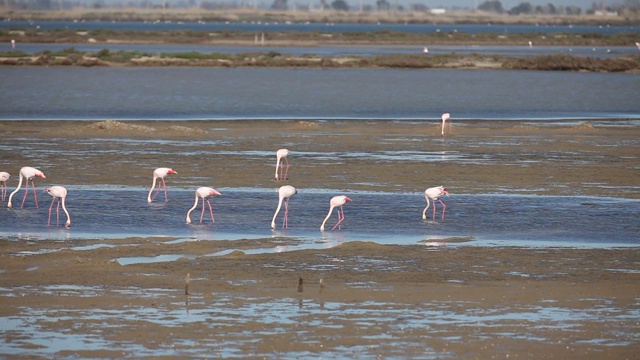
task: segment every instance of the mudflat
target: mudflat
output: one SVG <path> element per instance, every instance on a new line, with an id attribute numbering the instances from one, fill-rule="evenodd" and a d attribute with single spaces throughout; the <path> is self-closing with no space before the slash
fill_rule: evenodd
<path id="1" fill-rule="evenodd" d="M 53 358 L 163 357 L 168 358 L 436 358 L 469 359 L 504 358 L 633 359 L 640 348 L 639 251 L 638 247 L 606 249 L 481 247 L 454 238 L 444 239 L 436 245 L 383 245 L 367 242 L 346 242 L 330 249 L 286 251 L 286 246 L 297 239 L 279 237 L 249 240 L 173 241 L 167 238 L 87 239 L 36 239 L 8 237 L 0 239 L 0 315 L 3 319 L 0 352 L 5 357 Z M 507 122 L 455 122 L 441 138 L 439 122 L 289 121 L 213 121 L 147 122 L 0 121 L 0 134 L 16 151 L 3 151 L 2 169 L 17 175 L 20 166 L 46 164 L 48 181 L 71 185 L 108 184 L 148 186 L 149 174 L 133 175 L 159 164 L 177 167 L 181 176 L 172 178 L 173 186 L 192 186 L 192 179 L 208 168 L 226 174 L 218 180 L 225 186 L 272 187 L 276 149 L 288 146 L 297 187 L 421 192 L 428 186 L 443 184 L 456 193 L 506 192 L 536 194 L 616 196 L 637 199 L 640 171 L 637 165 L 639 128 L 617 124 L 529 125 Z M 372 163 L 353 155 L 335 161 L 305 160 L 304 152 L 343 154 L 399 152 L 466 156 L 470 161 L 401 161 Z M 161 257 L 173 254 L 184 255 L 172 261 L 124 262 L 125 258 Z M 130 141 L 150 140 L 148 152 L 125 152 Z M 273 151 L 273 162 L 246 155 L 246 150 Z M 278 246 L 285 251 L 255 254 L 250 251 Z M 56 151 L 30 151 L 38 144 L 46 144 Z M 195 161 L 194 148 L 204 144 L 208 146 Z M 171 153 L 171 158 L 158 158 L 157 153 Z M 92 139 L 112 139 L 124 141 L 86 141 Z M 87 171 L 87 164 L 100 164 Z"/>

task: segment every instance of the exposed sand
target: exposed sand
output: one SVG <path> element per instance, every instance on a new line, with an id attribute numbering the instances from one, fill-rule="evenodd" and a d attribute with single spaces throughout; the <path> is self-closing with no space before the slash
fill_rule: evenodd
<path id="1" fill-rule="evenodd" d="M 0 337 L 0 354 L 50 354 L 42 357 L 187 357 L 310 358 L 491 358 L 634 359 L 640 350 L 640 249 L 477 248 L 459 243 L 443 246 L 385 246 L 363 242 L 346 243 L 331 249 L 249 255 L 249 249 L 273 247 L 297 240 L 279 238 L 232 241 L 193 241 L 171 244 L 165 238 L 106 240 L 19 240 L 0 238 L 0 316 L 35 326 L 3 331 Z M 640 172 L 638 165 L 640 129 L 583 125 L 530 127 L 501 122 L 464 125 L 454 122 L 453 135 L 442 140 L 437 120 L 428 124 L 317 122 L 298 121 L 85 123 L 69 122 L 2 122 L 0 128 L 3 140 L 17 147 L 60 138 L 59 146 L 74 150 L 74 159 L 61 159 L 19 151 L 2 154 L 2 170 L 33 165 L 36 158 L 46 164 L 51 183 L 148 185 L 148 174 L 134 176 L 143 164 L 158 162 L 179 168 L 180 177 L 171 178 L 173 186 L 190 186 L 189 179 L 203 169 L 213 168 L 224 173 L 224 186 L 273 186 L 273 166 L 239 156 L 213 154 L 199 160 L 197 168 L 190 165 L 190 139 L 214 140 L 216 150 L 274 150 L 288 143 L 297 186 L 377 190 L 380 176 L 398 187 L 386 191 L 422 191 L 426 186 L 443 184 L 457 193 L 487 193 L 499 188 L 517 193 L 584 194 L 639 198 Z M 354 157 L 335 165 L 310 162 L 295 157 L 295 151 L 371 152 L 414 151 L 460 152 L 491 157 L 491 162 L 468 163 L 426 162 L 415 168 L 415 162 L 369 164 Z M 73 140 L 91 138 L 174 139 L 182 144 L 169 163 L 150 154 L 132 155 L 124 162 L 121 155 L 106 155 L 103 150 L 126 149 L 127 145 L 97 142 L 90 148 Z M 116 258 L 180 253 L 191 256 L 174 261 L 120 265 Z M 56 347 L 44 345 L 54 333 L 62 339 L 85 336 L 85 347 L 78 349 L 64 342 Z M 97 166 L 93 172 L 83 176 L 83 164 L 112 164 L 118 166 Z M 77 250 L 69 248 L 97 243 L 112 246 Z M 223 250 L 238 250 L 222 257 L 210 255 Z M 189 273 L 189 296 L 185 295 L 185 279 Z M 340 176 L 323 176 L 347 168 Z M 602 188 L 620 189 L 602 195 Z M 441 239 L 446 243 L 464 239 Z"/>

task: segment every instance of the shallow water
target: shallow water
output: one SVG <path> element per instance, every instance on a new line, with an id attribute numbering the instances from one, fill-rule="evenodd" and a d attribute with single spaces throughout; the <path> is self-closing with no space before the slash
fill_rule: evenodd
<path id="1" fill-rule="evenodd" d="M 343 331 L 346 327 L 355 326 L 362 329 L 360 335 L 375 341 L 377 351 L 384 351 L 388 358 L 404 358 L 408 352 L 422 359 L 452 358 L 456 356 L 441 349 L 425 346 L 425 335 L 431 344 L 440 340 L 454 343 L 504 337 L 544 344 L 555 340 L 546 337 L 555 332 L 564 332 L 568 336 L 562 340 L 567 346 L 583 343 L 605 346 L 631 346 L 639 341 L 637 320 L 640 316 L 638 308 L 620 308 L 606 299 L 583 299 L 571 306 L 556 304 L 552 299 L 543 305 L 518 308 L 502 304 L 490 309 L 480 302 L 468 302 L 464 304 L 466 311 L 460 311 L 460 301 L 430 301 L 408 304 L 393 302 L 366 301 L 356 304 L 318 299 L 257 297 L 240 298 L 220 293 L 210 296 L 179 297 L 167 290 L 149 288 L 143 295 L 128 288 L 107 288 L 64 285 L 60 286 L 0 288 L 0 297 L 40 296 L 77 297 L 95 298 L 103 296 L 161 298 L 172 297 L 173 301 L 149 307 L 133 305 L 123 311 L 106 308 L 76 309 L 72 308 L 42 309 L 23 307 L 20 315 L 0 318 L 0 331 L 11 336 L 14 340 L 3 345 L 2 353 L 9 355 L 65 356 L 61 352 L 116 349 L 124 356 L 209 356 L 227 358 L 247 357 L 249 347 L 255 355 L 266 355 L 272 352 L 252 345 L 259 339 L 266 342 L 290 332 L 301 336 L 299 328 L 308 326 L 334 329 L 334 335 L 326 337 L 311 333 L 303 340 L 307 344 L 317 344 L 317 352 L 287 352 L 287 358 L 367 354 L 373 349 L 363 345 L 323 350 L 321 344 L 339 339 L 346 341 L 350 335 Z M 174 329 L 170 339 L 160 335 L 151 345 L 128 340 L 127 329 L 143 327 L 147 323 Z M 81 319 L 82 333 L 67 334 L 48 324 L 63 323 L 76 324 Z M 608 325 L 607 330 L 585 340 L 584 334 L 592 334 L 589 328 L 595 323 Z M 185 337 L 180 330 L 185 325 L 202 335 L 198 338 Z M 355 288 L 365 286 L 356 283 L 346 285 Z M 255 329 L 248 332 L 243 324 Z"/>
<path id="2" fill-rule="evenodd" d="M 70 186 L 67 204 L 73 223 L 71 229 L 64 229 L 65 215 L 61 212 L 60 226 L 47 226 L 50 197 L 40 196 L 40 208 L 35 208 L 33 196 L 28 197 L 24 209 L 20 208 L 23 190 L 14 199 L 14 209 L 0 208 L 0 235 L 18 240 L 89 238 L 120 238 L 136 236 L 159 236 L 180 238 L 185 240 L 219 240 L 284 236 L 301 239 L 301 244 L 263 250 L 268 252 L 309 248 L 331 247 L 347 241 L 361 240 L 387 244 L 415 244 L 453 237 L 472 237 L 474 244 L 485 246 L 504 245 L 531 246 L 603 247 L 640 245 L 640 223 L 640 201 L 616 198 L 565 196 L 537 196 L 493 194 L 455 194 L 441 199 L 447 204 L 445 219 L 439 202 L 435 219 L 430 207 L 427 220 L 422 220 L 422 212 L 426 204 L 422 193 L 346 192 L 321 189 L 301 189 L 289 202 L 289 229 L 281 229 L 284 207 L 277 218 L 275 231 L 269 228 L 278 200 L 275 189 L 249 189 L 217 188 L 223 195 L 212 199 L 215 223 L 211 223 L 209 211 L 205 211 L 203 221 L 200 225 L 201 201 L 191 216 L 192 224 L 186 225 L 186 212 L 194 203 L 193 191 L 171 188 L 168 202 L 164 202 L 162 193 L 151 205 L 146 202 L 147 191 L 143 189 L 98 187 L 91 189 Z M 340 230 L 320 232 L 319 228 L 328 211 L 329 198 L 337 194 L 347 194 L 353 201 L 344 207 L 346 218 Z M 336 218 L 335 211 L 327 223 L 327 230 L 334 226 Z M 56 223 L 55 207 L 51 222 Z"/>

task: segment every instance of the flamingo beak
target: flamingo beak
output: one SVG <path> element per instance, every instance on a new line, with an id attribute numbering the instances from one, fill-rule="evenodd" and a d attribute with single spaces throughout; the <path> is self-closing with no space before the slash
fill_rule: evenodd
<path id="1" fill-rule="evenodd" d="M 345 201 L 347 202 L 351 202 L 353 200 L 349 199 L 351 198 L 345 197 Z"/>

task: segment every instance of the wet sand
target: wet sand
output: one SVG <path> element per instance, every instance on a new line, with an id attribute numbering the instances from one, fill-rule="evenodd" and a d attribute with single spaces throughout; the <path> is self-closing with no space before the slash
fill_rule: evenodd
<path id="1" fill-rule="evenodd" d="M 259 254 L 250 254 L 252 249 L 296 244 L 294 237 L 250 240 L 170 242 L 167 238 L 88 240 L 39 240 L 0 238 L 0 313 L 7 322 L 1 336 L 0 354 L 41 357 L 153 357 L 344 358 L 570 358 L 632 359 L 640 351 L 639 249 L 479 248 L 455 239 L 440 239 L 446 246 L 397 246 L 360 242 L 345 243 L 331 249 Z M 0 134 L 19 151 L 3 153 L 2 167 L 17 175 L 18 167 L 28 165 L 46 169 L 48 183 L 75 185 L 99 184 L 148 186 L 150 172 L 137 175 L 153 165 L 177 167 L 180 175 L 171 179 L 174 186 L 191 186 L 208 173 L 221 186 L 276 187 L 272 177 L 275 163 L 240 153 L 247 150 L 274 151 L 283 146 L 293 149 L 290 181 L 298 187 L 392 191 L 423 191 L 427 186 L 443 184 L 456 193 L 485 193 L 504 191 L 511 193 L 614 196 L 639 199 L 638 128 L 587 124 L 530 126 L 505 122 L 461 124 L 453 121 L 452 136 L 441 138 L 437 120 L 427 124 L 386 122 L 312 122 L 300 121 L 83 123 L 73 122 L 0 122 Z M 471 161 L 402 161 L 370 163 L 356 156 L 308 161 L 295 153 L 322 152 L 341 153 L 423 151 L 466 155 Z M 174 261 L 120 265 L 117 258 L 186 254 Z M 86 141 L 90 139 L 172 140 L 148 143 L 149 151 L 129 153 L 127 142 Z M 56 148 L 56 153 L 29 150 L 39 144 Z M 157 157 L 157 148 L 172 155 L 170 159 Z M 59 152 L 73 154 L 72 158 L 60 158 Z M 211 256 L 226 250 L 228 255 Z"/>

